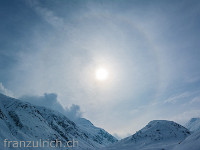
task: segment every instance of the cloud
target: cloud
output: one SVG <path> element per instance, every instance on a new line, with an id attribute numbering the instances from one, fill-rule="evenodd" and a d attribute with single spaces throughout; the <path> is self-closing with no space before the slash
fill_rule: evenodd
<path id="1" fill-rule="evenodd" d="M 65 26 L 64 25 L 63 19 L 57 16 L 53 13 L 54 12 L 46 8 L 44 8 L 37 6 L 36 8 L 35 6 L 35 11 L 50 24 L 55 27 L 61 28 Z"/>
<path id="2" fill-rule="evenodd" d="M 9 90 L 5 88 L 3 84 L 0 82 L 0 93 L 4 94 L 5 95 L 13 97 L 13 93 Z"/>
<path id="3" fill-rule="evenodd" d="M 54 12 L 47 8 L 41 6 L 39 1 L 35 0 L 33 1 L 31 0 L 27 2 L 29 6 L 31 6 L 35 12 L 47 22 L 51 25 L 57 28 L 63 28 L 64 26 L 64 22 L 62 18 L 57 16 Z"/>
<path id="4" fill-rule="evenodd" d="M 82 112 L 80 110 L 80 106 L 78 105 L 73 104 L 68 108 L 63 107 L 61 103 L 58 101 L 58 97 L 56 93 L 44 93 L 44 95 L 42 96 L 23 96 L 19 99 L 21 99 L 25 101 L 29 102 L 35 105 L 47 107 L 49 108 L 60 112 L 69 118 L 73 120 L 74 120 L 81 117 L 82 116 Z"/>
<path id="5" fill-rule="evenodd" d="M 200 96 L 197 96 L 193 98 L 190 102 L 191 104 L 195 103 L 199 103 L 200 101 Z"/>
<path id="6" fill-rule="evenodd" d="M 165 100 L 164 103 L 173 103 L 173 104 L 177 102 L 177 101 L 188 97 L 192 95 L 192 93 L 186 92 L 179 94 L 171 97 Z"/>
<path id="7" fill-rule="evenodd" d="M 196 109 L 192 110 L 188 110 L 184 112 L 182 112 L 176 115 L 169 119 L 172 120 L 173 120 L 179 123 L 183 124 L 190 120 L 192 118 L 199 117 L 200 115 L 200 110 L 199 109 Z"/>

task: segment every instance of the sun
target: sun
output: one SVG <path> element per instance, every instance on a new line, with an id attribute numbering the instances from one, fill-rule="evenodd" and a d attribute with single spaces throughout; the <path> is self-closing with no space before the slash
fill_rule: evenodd
<path id="1" fill-rule="evenodd" d="M 107 79 L 108 77 L 108 71 L 107 70 L 103 68 L 100 68 L 96 70 L 96 79 L 100 81 L 103 81 Z"/>

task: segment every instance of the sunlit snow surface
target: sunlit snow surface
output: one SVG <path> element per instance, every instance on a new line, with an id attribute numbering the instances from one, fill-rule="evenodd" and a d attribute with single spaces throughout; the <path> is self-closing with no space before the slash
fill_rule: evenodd
<path id="1" fill-rule="evenodd" d="M 6 139 L 9 141 L 37 141 L 41 139 L 44 140 L 49 140 L 49 141 L 58 139 L 64 143 L 68 141 L 72 141 L 74 139 L 78 141 L 79 145 L 78 149 L 96 149 L 110 144 L 117 141 L 114 137 L 102 129 L 94 126 L 90 122 L 83 118 L 82 118 L 75 123 L 67 118 L 67 117 L 58 112 L 48 109 L 44 107 L 35 106 L 25 102 L 5 96 L 1 94 L 0 95 L 0 147 L 4 149 L 9 149 L 4 147 L 4 140 Z M 23 148 L 23 147 L 19 150 L 35 149 L 37 148 Z M 80 120 L 84 122 L 84 124 L 81 124 Z M 63 147 L 58 149 L 68 149 Z M 48 149 L 57 149 L 55 148 L 45 148 Z M 16 150 L 19 148 L 12 148 Z M 43 147 L 39 149 L 44 149 Z"/>
<path id="2" fill-rule="evenodd" d="M 29 103 L 8 97 L 4 95 L 0 94 L 0 145 L 1 149 L 9 149 L 4 147 L 4 140 L 6 139 L 12 141 L 25 141 L 29 140 L 32 141 L 36 141 L 40 139 L 45 140 L 54 140 L 58 139 L 64 143 L 69 140 L 76 139 L 79 143 L 78 149 L 83 150 L 99 149 L 102 150 L 200 150 L 200 141 L 199 118 L 191 119 L 187 124 L 188 129 L 196 129 L 191 132 L 186 128 L 172 121 L 160 120 L 155 120 L 150 122 L 143 128 L 131 136 L 128 137 L 117 142 L 116 138 L 115 138 L 103 129 L 95 127 L 90 121 L 83 118 L 80 118 L 73 121 L 70 120 L 65 116 L 60 113 L 46 108 L 33 105 Z M 68 148 L 61 147 L 63 148 L 45 148 L 56 150 L 56 149 L 63 150 Z M 12 148 L 16 150 L 20 149 L 23 150 L 27 150 L 27 148 L 21 148 Z M 34 148 L 28 148 L 29 150 L 36 149 Z M 39 149 L 45 149 L 44 147 Z"/>
<path id="3" fill-rule="evenodd" d="M 189 130 L 182 126 L 172 121 L 160 120 L 155 120 L 153 121 L 152 121 L 142 129 L 136 133 L 131 136 L 126 138 L 111 146 L 104 149 L 105 150 L 116 150 L 120 149 L 127 150 L 163 150 L 161 149 L 168 150 L 172 150 L 173 147 L 182 141 L 187 137 L 191 134 L 190 133 Z"/>
<path id="4" fill-rule="evenodd" d="M 193 132 L 200 130 L 200 118 L 193 118 L 189 120 L 185 125 L 186 128 Z"/>

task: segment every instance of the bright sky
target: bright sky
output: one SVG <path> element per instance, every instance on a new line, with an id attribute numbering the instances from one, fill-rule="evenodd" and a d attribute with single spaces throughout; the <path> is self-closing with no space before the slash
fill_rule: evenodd
<path id="1" fill-rule="evenodd" d="M 149 121 L 157 119 L 166 119 L 175 121 L 179 123 L 183 123 L 192 117 L 200 116 L 200 38 L 200 22 L 199 18 L 200 14 L 200 1 L 196 0 L 153 0 L 149 1 L 133 0 L 100 0 L 90 0 L 83 1 L 79 0 L 65 0 L 61 1 L 53 0 L 7 0 L 0 3 L 0 75 L 0 91 L 3 93 L 12 93 L 13 96 L 19 98 L 25 96 L 42 96 L 46 93 L 54 93 L 54 98 L 58 100 L 63 107 L 69 107 L 73 104 L 80 106 L 83 117 L 87 118 L 97 126 L 101 127 L 113 134 L 122 137 L 132 134 L 146 125 Z"/>

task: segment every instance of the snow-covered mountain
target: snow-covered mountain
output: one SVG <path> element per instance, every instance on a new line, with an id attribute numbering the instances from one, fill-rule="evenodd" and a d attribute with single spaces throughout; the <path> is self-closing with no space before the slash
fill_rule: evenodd
<path id="1" fill-rule="evenodd" d="M 116 150 L 120 149 L 127 150 L 160 150 L 162 149 L 167 150 L 171 150 L 174 146 L 182 141 L 187 137 L 191 134 L 190 133 L 189 130 L 182 126 L 172 121 L 160 120 L 156 120 L 149 122 L 145 127 L 137 132 L 131 136 L 124 139 L 104 149 L 109 150 Z"/>
<path id="2" fill-rule="evenodd" d="M 200 148 L 200 118 L 192 118 L 185 124 L 185 128 L 186 126 L 192 133 L 191 135 L 187 137 L 184 141 L 175 146 L 173 150 L 199 150 Z"/>
<path id="3" fill-rule="evenodd" d="M 185 127 L 189 129 L 190 131 L 194 132 L 198 130 L 200 130 L 200 118 L 193 118 L 189 120 L 185 125 Z"/>
<path id="4" fill-rule="evenodd" d="M 75 123 L 62 114 L 56 111 L 51 110 L 44 107 L 35 106 L 29 103 L 25 102 L 0 94 L 0 142 L 1 140 L 0 147 L 5 149 L 5 143 L 8 148 L 8 143 L 3 140 L 8 139 L 5 141 L 40 141 L 40 139 L 43 141 L 53 141 L 57 140 L 62 142 L 62 146 L 57 149 L 67 149 L 63 145 L 67 146 L 67 141 L 78 141 L 78 143 L 75 142 L 75 147 L 72 149 L 95 149 L 103 147 L 117 141 L 115 138 L 104 130 L 96 127 L 90 122 L 83 118 Z M 14 150 L 19 149 L 15 147 Z M 21 146 L 20 150 L 24 148 Z M 28 148 L 30 150 L 35 148 Z M 73 143 L 69 143 L 70 146 Z M 27 150 L 27 147 L 23 149 Z M 9 145 L 13 146 L 12 143 Z"/>
<path id="5" fill-rule="evenodd" d="M 199 150 L 200 148 L 200 130 L 197 131 L 193 133 L 193 134 L 189 136 L 182 142 L 176 146 L 175 147 L 173 150 Z"/>
<path id="6" fill-rule="evenodd" d="M 83 118 L 79 118 L 72 121 L 62 114 L 56 111 L 51 110 L 44 107 L 36 106 L 29 103 L 25 102 L 0 94 L 0 147 L 3 149 L 7 149 L 9 141 L 50 141 L 56 141 L 57 140 L 62 142 L 62 147 L 52 148 L 55 150 L 64 150 L 68 148 L 65 147 L 68 141 L 78 141 L 72 149 L 91 150 L 97 149 L 106 150 L 116 150 L 120 149 L 127 150 L 192 150 L 199 150 L 200 144 L 200 118 L 193 118 L 185 125 L 192 131 L 192 135 L 188 129 L 172 121 L 160 120 L 155 120 L 150 122 L 143 128 L 131 136 L 128 137 L 117 142 L 117 139 L 103 129 L 96 127 L 88 120 Z M 19 146 L 12 149 L 19 150 L 31 150 L 37 148 L 29 147 L 20 147 Z M 14 146 L 12 142 L 9 147 Z M 73 145 L 73 142 L 68 145 Z M 49 149 L 48 147 L 45 149 Z"/>
<path id="7" fill-rule="evenodd" d="M 73 121 L 78 125 L 76 126 L 78 126 L 84 131 L 89 134 L 92 135 L 92 139 L 97 142 L 104 145 L 105 146 L 109 145 L 109 144 L 117 142 L 118 140 L 110 134 L 103 129 L 101 128 L 96 127 L 88 120 L 84 118 L 79 118 Z"/>

